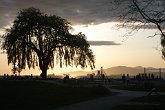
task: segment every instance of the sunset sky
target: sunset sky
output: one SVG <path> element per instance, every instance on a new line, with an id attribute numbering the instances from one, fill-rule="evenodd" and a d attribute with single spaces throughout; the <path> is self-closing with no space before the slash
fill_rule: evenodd
<path id="1" fill-rule="evenodd" d="M 49 14 L 54 14 L 65 18 L 72 23 L 73 28 L 72 33 L 76 33 L 80 32 L 84 33 L 87 37 L 87 41 L 93 41 L 92 45 L 90 47 L 95 55 L 96 59 L 96 66 L 95 70 L 100 69 L 100 67 L 107 68 L 115 66 L 129 66 L 133 67 L 137 66 L 152 67 L 165 67 L 165 61 L 161 57 L 161 53 L 160 38 L 159 36 L 153 37 L 147 37 L 153 35 L 158 30 L 154 29 L 142 29 L 137 32 L 132 36 L 122 37 L 129 31 L 125 29 L 118 29 L 115 25 L 119 23 L 116 18 L 111 9 L 114 6 L 111 4 L 111 0 L 0 0 L 0 31 L 2 35 L 4 30 L 4 29 L 12 25 L 12 22 L 15 18 L 19 10 L 30 7 L 35 7 L 41 9 L 42 12 Z M 11 73 L 12 66 L 7 64 L 7 59 L 6 54 L 0 53 L 0 74 Z M 48 73 L 65 73 L 63 72 L 82 70 L 81 68 L 70 67 L 64 68 L 66 67 L 60 68 L 58 64 L 53 70 L 49 70 Z M 30 69 L 32 70 L 27 69 L 21 72 L 21 74 L 39 74 L 40 72 L 36 66 L 36 70 Z M 90 67 L 84 70 L 90 70 Z M 101 43 L 95 42 L 95 41 L 99 41 Z"/>

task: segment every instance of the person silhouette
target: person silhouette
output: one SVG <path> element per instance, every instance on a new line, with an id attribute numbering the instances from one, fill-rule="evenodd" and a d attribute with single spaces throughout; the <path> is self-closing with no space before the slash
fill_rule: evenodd
<path id="1" fill-rule="evenodd" d="M 130 79 L 129 74 L 127 74 L 126 78 L 126 82 L 128 86 Z"/>
<path id="2" fill-rule="evenodd" d="M 123 84 L 125 84 L 125 74 L 123 74 L 122 77 Z"/>

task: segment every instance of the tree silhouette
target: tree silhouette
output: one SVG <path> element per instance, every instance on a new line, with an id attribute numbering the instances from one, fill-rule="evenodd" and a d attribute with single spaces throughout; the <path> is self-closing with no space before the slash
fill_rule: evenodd
<path id="1" fill-rule="evenodd" d="M 165 1 L 163 0 L 134 0 L 126 1 L 118 0 L 114 0 L 116 4 L 116 6 L 121 8 L 125 11 L 120 12 L 120 20 L 122 23 L 123 24 L 118 26 L 125 27 L 131 29 L 133 29 L 129 33 L 137 31 L 142 28 L 145 29 L 158 29 L 158 33 L 157 31 L 152 37 L 159 35 L 161 36 L 162 55 L 163 59 L 165 59 L 165 30 L 164 32 L 165 24 Z"/>
<path id="2" fill-rule="evenodd" d="M 2 44 L 2 49 L 6 51 L 8 59 L 8 64 L 12 63 L 17 65 L 23 69 L 25 69 L 25 68 L 27 64 L 29 68 L 34 68 L 37 66 L 39 66 L 42 72 L 41 75 L 42 79 L 47 77 L 47 70 L 54 67 L 54 62 L 56 62 L 56 64 L 60 64 L 60 68 L 63 65 L 67 66 L 71 66 L 75 65 L 76 67 L 80 65 L 83 68 L 87 67 L 88 64 L 92 70 L 95 66 L 94 65 L 95 61 L 93 53 L 91 49 L 89 49 L 90 45 L 88 43 L 84 34 L 80 33 L 76 34 L 78 35 L 73 35 L 68 32 L 72 29 L 71 25 L 67 20 L 55 15 L 50 15 L 44 14 L 38 9 L 32 7 L 30 8 L 24 9 L 19 12 L 17 18 L 14 20 L 13 25 L 10 29 L 7 29 L 7 33 L 2 36 L 4 42 Z"/>

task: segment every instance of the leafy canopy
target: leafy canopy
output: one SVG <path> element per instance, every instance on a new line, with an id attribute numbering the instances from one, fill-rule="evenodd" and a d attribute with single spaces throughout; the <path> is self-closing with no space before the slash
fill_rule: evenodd
<path id="1" fill-rule="evenodd" d="M 88 64 L 93 70 L 95 61 L 94 56 L 91 49 L 89 49 L 90 45 L 88 43 L 84 34 L 80 33 L 76 35 L 74 35 L 70 34 L 70 30 L 72 29 L 71 25 L 67 20 L 55 15 L 48 15 L 41 13 L 39 9 L 33 8 L 27 8 L 29 9 L 24 9 L 19 12 L 17 18 L 14 20 L 13 25 L 9 30 L 8 28 L 6 32 L 7 33 L 2 36 L 3 40 L 2 49 L 6 51 L 8 59 L 8 64 L 13 63 L 11 64 L 16 64 L 20 66 L 24 69 L 27 64 L 30 69 L 31 67 L 35 68 L 35 66 L 39 66 L 41 70 L 44 68 L 48 69 L 49 67 L 53 68 L 54 66 L 54 62 L 56 62 L 56 64 L 60 64 L 60 68 L 62 65 L 71 66 L 75 65 L 76 67 L 79 65 L 83 68 L 87 67 Z"/>

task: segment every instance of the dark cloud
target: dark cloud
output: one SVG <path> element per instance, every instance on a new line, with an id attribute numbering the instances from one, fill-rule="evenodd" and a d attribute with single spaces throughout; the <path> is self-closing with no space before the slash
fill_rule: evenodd
<path id="1" fill-rule="evenodd" d="M 0 0 L 0 28 L 1 30 L 5 28 L 7 26 L 11 25 L 12 22 L 16 17 L 19 11 L 26 8 L 31 7 L 39 8 L 42 12 L 48 14 L 61 16 L 69 21 L 74 25 L 80 24 L 87 25 L 92 24 L 96 24 L 108 22 L 114 20 L 114 16 L 115 15 L 111 14 L 111 8 L 112 6 L 111 1 L 113 0 Z M 118 44 L 112 41 L 89 41 L 90 45 L 100 46 L 103 45 L 118 45 Z"/>
<path id="2" fill-rule="evenodd" d="M 91 46 L 103 46 L 116 45 L 120 45 L 122 44 L 116 43 L 113 41 L 88 41 Z"/>
<path id="3" fill-rule="evenodd" d="M 30 7 L 35 7 L 41 9 L 42 12 L 50 14 L 54 14 L 62 17 L 67 19 L 73 24 L 95 24 L 112 21 L 114 18 L 113 14 L 111 14 L 111 8 L 112 6 L 111 1 L 113 0 L 0 0 L 0 16 L 1 14 L 0 21 L 0 28 L 2 28 L 8 25 L 13 21 L 17 14 L 19 10 Z"/>
<path id="4" fill-rule="evenodd" d="M 118 18 L 122 12 L 129 11 L 125 8 L 132 3 L 132 0 L 116 0 L 121 4 L 123 5 L 118 5 L 113 3 L 114 0 L 0 0 L 0 28 L 4 28 L 5 26 L 10 25 L 16 16 L 19 10 L 30 7 L 34 7 L 38 8 L 43 12 L 49 14 L 54 14 L 62 17 L 65 18 L 70 21 L 73 25 L 80 24 L 88 25 L 91 24 L 97 24 L 109 22 L 113 21 L 117 21 L 119 20 Z M 159 8 L 157 7 L 158 8 L 153 8 L 155 9 Z M 161 0 L 163 1 L 165 0 Z"/>

